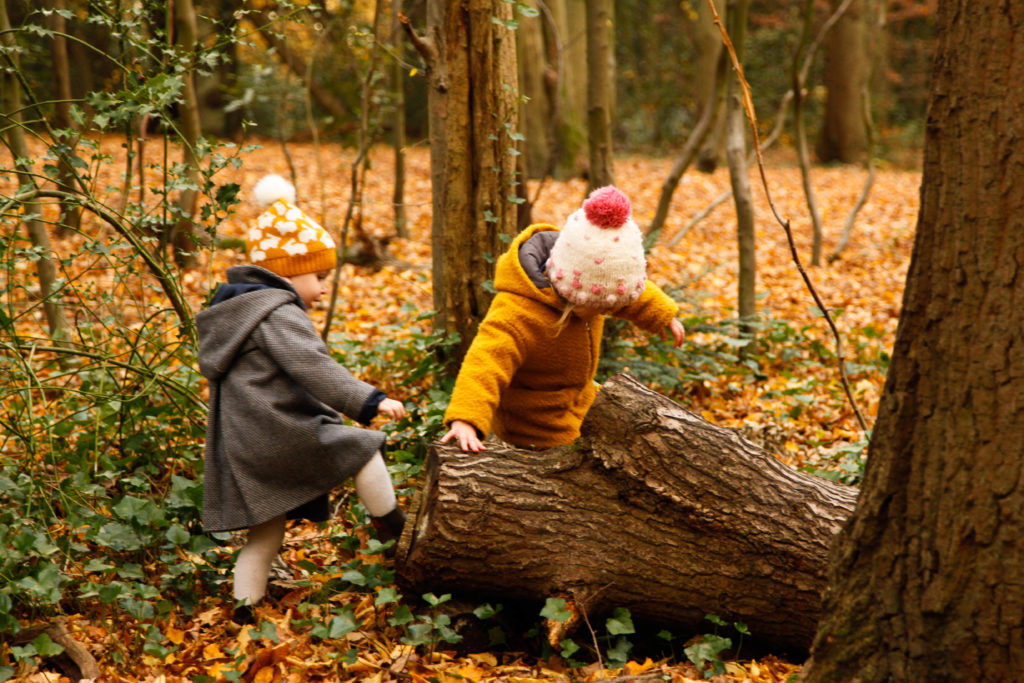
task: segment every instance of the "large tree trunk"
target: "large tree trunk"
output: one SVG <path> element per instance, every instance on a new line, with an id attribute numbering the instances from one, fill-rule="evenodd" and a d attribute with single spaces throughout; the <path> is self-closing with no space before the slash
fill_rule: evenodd
<path id="1" fill-rule="evenodd" d="M 432 221 L 434 316 L 434 330 L 460 335 L 454 361 L 461 361 L 492 299 L 484 283 L 493 278 L 494 260 L 505 247 L 499 236 L 513 234 L 517 225 L 517 206 L 507 198 L 516 192 L 515 182 L 516 62 L 514 33 L 504 24 L 512 18 L 512 5 L 501 0 L 465 0 L 461 2 L 429 1 L 427 7 L 428 39 L 419 38 L 406 24 L 407 32 L 427 64 L 433 210 Z"/>
<path id="2" fill-rule="evenodd" d="M 805 677 L 812 681 L 1018 681 L 1024 662 L 1021 616 L 1024 610 L 1024 492 L 1020 477 L 1024 454 L 1024 332 L 1019 315 L 1024 303 L 1024 192 L 1024 139 L 1020 134 L 1020 113 L 1024 108 L 1024 33 L 1021 13 L 1000 0 L 951 0 L 939 3 L 937 44 L 932 73 L 920 210 L 898 331 L 857 509 L 836 543 L 825 610 Z"/>
<path id="3" fill-rule="evenodd" d="M 444 591 L 508 601 L 519 599 L 542 602 L 548 596 L 567 592 L 591 613 L 627 606 L 634 618 L 690 629 L 699 628 L 707 613 L 747 623 L 752 633 L 774 647 L 807 649 L 816 627 L 831 540 L 852 509 L 856 490 L 793 470 L 731 430 L 712 425 L 624 374 L 605 383 L 582 427 L 582 439 L 573 446 L 538 453 L 499 447 L 476 455 L 437 445 L 430 453 L 425 478 L 397 552 L 399 579 L 416 591 Z"/>

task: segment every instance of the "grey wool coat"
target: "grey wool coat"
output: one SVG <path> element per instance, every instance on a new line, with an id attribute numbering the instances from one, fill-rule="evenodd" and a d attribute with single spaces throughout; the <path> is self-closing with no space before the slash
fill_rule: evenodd
<path id="1" fill-rule="evenodd" d="M 344 424 L 342 415 L 367 422 L 384 396 L 371 385 L 358 380 L 332 358 L 314 327 L 297 292 L 282 278 L 258 266 L 240 266 L 228 269 L 228 285 L 220 286 L 211 306 L 197 314 L 200 372 L 209 380 L 210 400 L 205 449 L 203 526 L 209 532 L 248 528 L 289 512 L 316 499 L 359 471 L 384 444 L 383 433 Z"/>

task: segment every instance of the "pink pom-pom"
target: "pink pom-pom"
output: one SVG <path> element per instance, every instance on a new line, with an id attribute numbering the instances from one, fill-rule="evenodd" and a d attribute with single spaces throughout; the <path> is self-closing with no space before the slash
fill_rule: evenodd
<path id="1" fill-rule="evenodd" d="M 628 197 L 621 191 L 613 186 L 606 186 L 593 191 L 583 205 L 585 214 L 589 222 L 601 228 L 617 228 L 622 226 L 630 216 L 631 206 Z"/>
<path id="2" fill-rule="evenodd" d="M 574 278 L 572 282 L 572 287 L 575 289 L 581 289 L 582 285 L 579 279 L 580 278 Z"/>
<path id="3" fill-rule="evenodd" d="M 591 285 L 591 292 L 594 294 L 600 294 L 603 289 L 605 289 L 600 285 L 595 284 Z"/>
<path id="4" fill-rule="evenodd" d="M 620 283 L 617 287 L 617 290 L 620 295 L 624 295 L 626 292 L 626 288 L 624 284 Z"/>
<path id="5" fill-rule="evenodd" d="M 603 264 L 604 258 L 603 257 L 599 257 L 594 259 L 594 263 L 598 265 L 600 265 L 602 262 Z"/>

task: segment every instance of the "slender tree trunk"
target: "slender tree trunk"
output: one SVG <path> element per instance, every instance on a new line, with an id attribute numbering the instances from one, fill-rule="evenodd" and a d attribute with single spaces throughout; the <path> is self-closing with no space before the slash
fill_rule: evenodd
<path id="1" fill-rule="evenodd" d="M 865 0 L 853 0 L 828 35 L 824 83 L 827 93 L 822 133 L 817 148 L 818 158 L 824 162 L 858 163 L 862 159 L 867 147 L 866 131 L 862 114 L 864 106 L 863 99 L 870 71 L 867 34 L 869 29 Z M 833 8 L 838 6 L 843 0 L 832 0 Z"/>
<path id="2" fill-rule="evenodd" d="M 729 78 L 726 119 L 728 123 L 726 151 L 737 221 L 738 267 L 738 289 L 737 298 L 739 319 L 749 322 L 743 326 L 744 332 L 752 336 L 755 328 L 750 323 L 756 315 L 756 259 L 754 214 L 747 158 L 746 132 L 747 128 L 745 114 L 740 102 L 739 84 L 736 76 L 732 73 Z M 734 0 L 729 3 L 727 23 L 728 31 L 741 64 L 743 59 L 749 4 L 749 0 Z"/>
<path id="3" fill-rule="evenodd" d="M 393 221 L 396 235 L 404 239 L 409 237 L 405 205 L 405 181 L 406 177 L 405 160 L 405 149 L 407 144 L 404 84 L 405 80 L 403 63 L 404 59 L 404 44 L 401 34 L 401 26 L 398 16 L 402 8 L 402 0 L 392 0 L 391 9 L 391 30 L 390 41 L 394 56 L 394 63 L 392 71 L 392 90 L 394 102 L 393 135 L 394 162 L 395 166 L 394 186 L 392 198 L 394 217 Z"/>
<path id="4" fill-rule="evenodd" d="M 520 129 L 525 137 L 523 151 L 525 170 L 524 178 L 542 178 L 550 165 L 550 157 L 552 153 L 552 142 L 548 139 L 551 117 L 551 104 L 548 99 L 549 89 L 546 82 L 549 78 L 543 33 L 543 15 L 521 18 L 516 33 L 518 69 L 520 88 L 526 100 L 520 107 Z M 525 4 L 534 9 L 538 6 L 537 0 L 528 0 Z"/>
<path id="5" fill-rule="evenodd" d="M 589 167 L 588 190 L 614 184 L 612 132 L 611 128 L 614 81 L 613 27 L 614 23 L 614 14 L 611 0 L 586 0 L 588 132 L 589 136 Z"/>
<path id="6" fill-rule="evenodd" d="M 552 175 L 557 179 L 563 180 L 582 176 L 588 163 L 586 122 L 587 98 L 586 0 L 554 0 L 546 4 L 552 15 L 552 25 L 546 24 L 548 63 L 556 67 L 552 87 L 556 93 L 552 100 L 554 107 L 552 122 L 555 144 Z"/>
<path id="7" fill-rule="evenodd" d="M 707 613 L 747 623 L 751 632 L 779 649 L 807 649 L 817 624 L 831 540 L 853 508 L 856 490 L 796 471 L 729 430 L 712 425 L 624 374 L 605 382 L 582 426 L 582 438 L 571 447 L 536 452 L 511 449 L 491 442 L 491 450 L 475 454 L 440 446 L 433 448 L 396 555 L 396 570 L 401 581 L 414 592 L 455 592 L 470 600 L 499 595 L 503 601 L 543 603 L 546 597 L 567 593 L 592 614 L 626 606 L 635 618 L 690 629 L 699 628 Z"/>
<path id="8" fill-rule="evenodd" d="M 32 245 L 41 252 L 36 262 L 40 288 L 39 294 L 42 302 L 50 336 L 57 343 L 70 339 L 70 329 L 54 288 L 57 277 L 57 270 L 46 225 L 42 219 L 39 202 L 33 199 L 22 204 L 25 225 Z M 14 71 L 3 69 L 0 73 L 0 88 L 3 118 L 7 119 L 5 137 L 14 157 L 14 168 L 18 178 L 19 192 L 37 190 L 31 166 L 33 158 L 28 146 L 21 116 L 22 103 L 20 83 Z M 6 0 L 0 0 L 0 40 L 7 50 L 16 70 L 18 62 L 18 53 L 7 11 Z"/>
<path id="9" fill-rule="evenodd" d="M 505 247 L 499 236 L 514 234 L 517 223 L 517 204 L 507 199 L 515 194 L 515 137 L 517 84 L 514 36 L 504 23 L 512 18 L 512 6 L 502 0 L 465 0 L 461 2 L 429 1 L 427 7 L 428 36 L 422 39 L 405 23 L 406 31 L 427 64 L 433 206 L 432 227 L 435 330 L 458 335 L 453 370 L 464 355 L 492 299 L 484 283 L 493 277 L 494 260 Z"/>
<path id="10" fill-rule="evenodd" d="M 70 63 L 68 56 L 66 33 L 66 20 L 61 12 L 65 9 L 65 0 L 50 0 L 50 8 L 54 11 L 48 19 L 49 27 L 53 32 L 51 49 L 54 90 L 53 126 L 56 131 L 55 143 L 59 145 L 58 158 L 59 158 L 57 183 L 59 188 L 72 193 L 77 192 L 76 174 L 69 161 L 77 142 L 77 133 L 71 117 L 71 106 L 72 98 Z M 81 208 L 72 202 L 62 200 L 60 216 L 57 227 L 59 235 L 69 229 L 74 230 L 78 228 L 81 218 Z"/>
<path id="11" fill-rule="evenodd" d="M 310 96 L 337 121 L 343 121 L 351 119 L 355 114 L 340 100 L 333 95 L 314 78 L 309 77 L 309 67 L 305 60 L 290 45 L 284 36 L 275 31 L 275 24 L 276 20 L 269 9 L 256 9 L 251 7 L 251 3 L 247 3 L 252 11 L 252 21 L 261 27 L 261 35 L 276 52 L 282 61 L 303 83 L 307 83 Z"/>
<path id="12" fill-rule="evenodd" d="M 171 240 L 176 262 L 183 267 L 193 267 L 197 262 L 195 252 L 203 236 L 197 234 L 194 218 L 198 207 L 200 179 L 197 145 L 201 134 L 199 104 L 196 91 L 194 70 L 188 69 L 182 75 L 184 79 L 183 100 L 179 108 L 184 163 L 187 180 L 195 187 L 182 190 L 177 201 L 179 214 Z M 177 41 L 190 55 L 194 55 L 197 44 L 198 35 L 196 15 L 192 0 L 175 0 L 174 6 Z"/>
<path id="13" fill-rule="evenodd" d="M 804 115 L 804 77 L 806 72 L 801 69 L 804 54 L 810 43 L 814 13 L 815 0 L 806 0 L 804 7 L 803 28 L 792 66 L 791 73 L 794 115 L 794 124 L 800 170 L 805 198 L 812 223 L 812 254 L 810 264 L 814 266 L 820 266 L 822 261 L 822 219 L 817 204 L 811 177 L 811 164 Z"/>
<path id="14" fill-rule="evenodd" d="M 725 108 L 721 106 L 725 94 L 719 66 L 723 48 L 720 30 L 714 22 L 707 0 L 700 0 L 695 6 L 697 17 L 694 27 L 694 83 L 695 87 L 694 98 L 703 112 L 709 106 L 715 108 L 715 115 L 710 124 L 709 130 L 699 150 L 698 169 L 704 172 L 711 172 L 716 168 L 722 153 L 722 143 L 726 127 L 726 117 L 722 114 Z M 727 4 L 724 0 L 714 0 L 714 5 L 721 20 L 726 22 L 728 18 Z"/>
<path id="15" fill-rule="evenodd" d="M 870 449 L 858 507 L 835 544 L 824 613 L 804 675 L 806 681 L 1018 681 L 1024 662 L 1021 616 L 1024 611 L 1024 495 L 1020 474 L 1024 461 L 1024 328 L 1020 323 L 1024 286 L 1020 265 L 1024 257 L 1024 147 L 1018 133 L 1024 102 L 1023 17 L 1001 0 L 951 0 L 940 2 L 926 133 L 920 212 L 895 345 Z"/>
<path id="16" fill-rule="evenodd" d="M 673 195 L 686 171 L 698 155 L 702 146 L 711 134 L 716 121 L 725 119 L 720 114 L 719 109 L 725 98 L 716 96 L 708 100 L 707 105 L 685 144 L 680 154 L 662 185 L 654 218 L 644 231 L 650 242 L 654 242 L 659 238 L 669 214 Z M 719 52 L 718 75 L 719 83 L 724 83 L 727 77 L 728 57 L 725 53 Z M 721 88 L 723 96 L 726 88 Z"/>

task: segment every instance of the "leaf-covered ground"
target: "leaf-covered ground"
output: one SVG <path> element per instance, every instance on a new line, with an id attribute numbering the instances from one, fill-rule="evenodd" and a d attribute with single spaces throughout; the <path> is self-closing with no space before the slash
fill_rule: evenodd
<path id="1" fill-rule="evenodd" d="M 229 596 L 202 596 L 202 607 L 191 616 L 177 610 L 158 624 L 166 649 L 137 654 L 147 626 L 126 616 L 92 612 L 69 616 L 66 628 L 93 654 L 109 681 L 245 680 L 250 681 L 359 680 L 428 683 L 459 680 L 522 683 L 538 680 L 701 680 L 700 672 L 684 659 L 630 661 L 624 668 L 570 667 L 556 657 L 543 661 L 525 652 L 481 652 L 460 656 L 441 643 L 430 651 L 403 644 L 378 593 L 340 592 L 329 598 L 332 605 L 350 604 L 355 622 L 337 625 L 337 633 L 315 633 L 307 624 L 319 616 L 302 601 L 338 577 L 297 570 L 301 566 L 337 566 L 355 555 L 332 544 L 332 527 L 292 526 L 283 555 L 289 568 L 274 585 L 257 629 L 240 628 L 227 622 Z M 830 334 L 793 262 L 783 229 L 773 218 L 755 169 L 751 175 L 755 191 L 759 309 L 788 343 L 786 354 L 761 359 L 755 380 L 729 373 L 705 377 L 678 388 L 678 399 L 716 424 L 741 428 L 795 466 L 832 468 L 829 454 L 861 438 L 860 429 L 839 388 Z M 820 267 L 810 268 L 811 230 L 798 169 L 781 156 L 768 161 L 768 186 L 782 216 L 791 221 L 799 253 L 823 301 L 836 315 L 853 368 L 850 380 L 864 416 L 873 423 L 885 371 L 882 356 L 892 347 L 915 225 L 920 173 L 882 168 L 841 258 Z M 650 252 L 649 276 L 664 287 L 677 287 L 684 319 L 719 321 L 735 317 L 737 251 L 732 202 L 723 203 L 676 241 L 679 232 L 729 186 L 725 168 L 710 174 L 689 173 L 678 187 L 663 236 Z M 377 344 L 384 335 L 401 337 L 417 311 L 431 310 L 429 158 L 424 147 L 407 150 L 406 211 L 411 238 L 389 240 L 389 263 L 378 270 L 346 265 L 340 285 L 335 331 L 355 342 Z M 348 208 L 351 150 L 294 144 L 288 149 L 297 174 L 300 205 L 337 233 Z M 825 255 L 832 250 L 866 177 L 863 168 L 815 168 L 814 185 L 823 216 Z M 672 160 L 632 157 L 616 160 L 617 184 L 631 197 L 636 221 L 643 227 L 650 221 Z M 375 150 L 360 208 L 363 230 L 379 239 L 392 236 L 392 152 Z M 217 182 L 239 182 L 245 194 L 265 172 L 289 173 L 280 146 L 270 143 L 244 154 L 240 168 L 220 171 Z M 585 182 L 544 182 L 533 210 L 534 221 L 560 224 L 584 197 Z M 182 278 L 191 303 L 197 309 L 229 265 L 243 263 L 244 253 L 229 249 L 217 252 Z M 784 682 L 800 665 L 769 658 L 727 662 L 722 681 Z M 218 228 L 220 235 L 242 237 L 259 208 L 245 201 Z M 366 378 L 400 400 L 413 393 L 404 378 L 382 371 Z M 698 324 L 689 337 L 694 344 L 720 344 L 721 330 Z M 44 666 L 25 675 L 31 681 L 62 680 Z M 58 254 L 78 248 L 73 238 L 54 238 Z"/>

